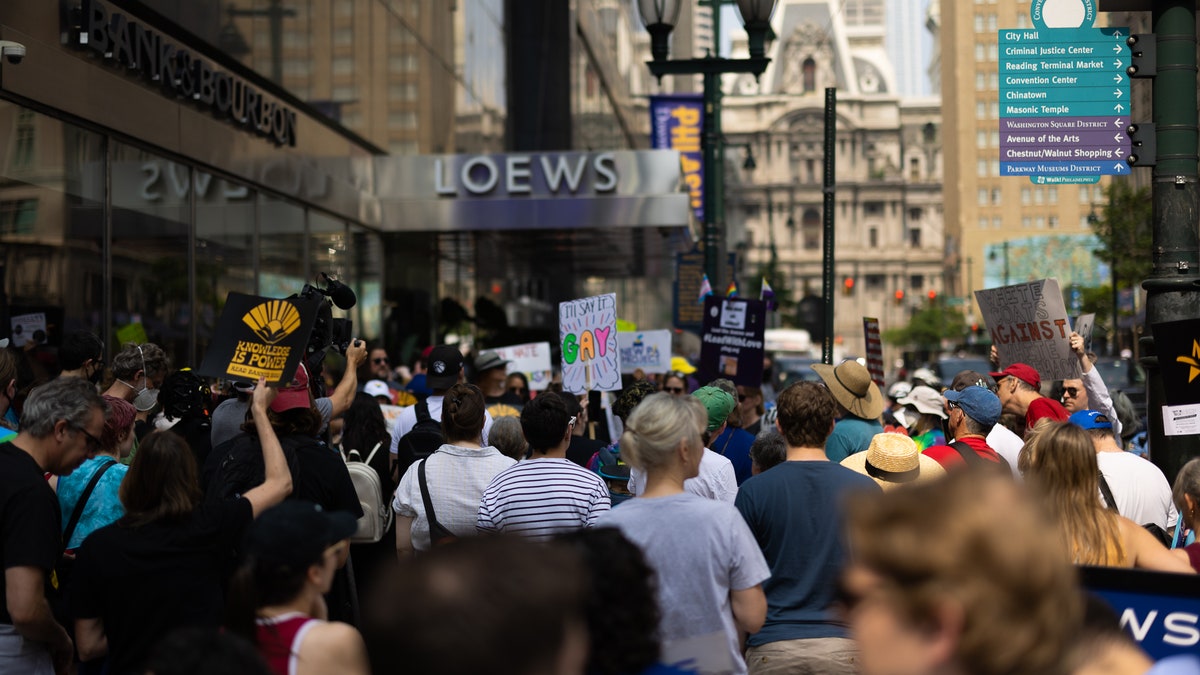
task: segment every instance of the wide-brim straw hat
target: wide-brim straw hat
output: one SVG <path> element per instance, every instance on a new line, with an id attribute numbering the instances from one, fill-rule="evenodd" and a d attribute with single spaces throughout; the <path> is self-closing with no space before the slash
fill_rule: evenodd
<path id="1" fill-rule="evenodd" d="M 921 453 L 915 442 L 906 435 L 895 433 L 881 433 L 874 436 L 867 450 L 852 454 L 842 461 L 841 465 L 854 471 L 872 478 L 886 491 L 902 485 L 926 482 L 945 475 L 945 469 L 935 460 Z"/>
<path id="2" fill-rule="evenodd" d="M 863 419 L 875 419 L 880 417 L 884 408 L 884 397 L 875 383 L 866 367 L 856 361 L 848 360 L 836 366 L 825 364 L 815 364 L 811 366 L 820 376 L 835 399 L 852 414 Z"/>

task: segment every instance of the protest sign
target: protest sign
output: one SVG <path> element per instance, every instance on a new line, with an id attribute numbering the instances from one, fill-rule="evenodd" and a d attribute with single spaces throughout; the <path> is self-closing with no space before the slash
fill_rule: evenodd
<path id="1" fill-rule="evenodd" d="M 1156 323 L 1151 327 L 1154 338 L 1154 346 L 1162 372 L 1162 379 L 1167 404 L 1174 406 L 1200 403 L 1200 319 L 1188 319 L 1180 321 Z"/>
<path id="2" fill-rule="evenodd" d="M 551 350 L 550 342 L 537 342 L 494 348 L 495 352 L 503 359 L 508 361 L 506 373 L 522 372 L 528 378 L 530 390 L 541 391 L 546 389 L 552 377 Z"/>
<path id="3" fill-rule="evenodd" d="M 707 382 L 719 377 L 728 378 L 736 384 L 751 387 L 758 387 L 762 385 L 765 318 L 765 302 L 749 299 L 708 297 L 705 301 L 704 326 L 699 367 L 701 382 Z"/>
<path id="4" fill-rule="evenodd" d="M 45 313 L 38 312 L 11 317 L 11 330 L 12 344 L 16 347 L 24 347 L 27 342 L 31 342 L 35 344 L 44 344 L 47 340 L 47 323 Z"/>
<path id="5" fill-rule="evenodd" d="M 562 375 L 564 391 L 579 394 L 594 390 L 603 391 L 616 391 L 621 389 L 620 353 L 616 325 L 616 294 L 606 294 L 559 303 L 560 342 L 562 349 Z"/>
<path id="6" fill-rule="evenodd" d="M 864 334 L 865 338 L 867 367 L 874 382 L 880 387 L 885 387 L 882 348 L 879 320 L 875 318 L 863 317 Z"/>
<path id="7" fill-rule="evenodd" d="M 1119 618 L 1121 627 L 1155 660 L 1179 654 L 1195 654 L 1200 643 L 1200 577 L 1176 574 L 1128 569 L 1101 567 L 1080 567 L 1080 575 L 1084 588 L 1098 595 L 1109 604 Z"/>
<path id="8" fill-rule="evenodd" d="M 1081 336 L 1084 342 L 1085 351 L 1091 351 L 1092 338 L 1095 322 L 1095 313 L 1081 314 L 1075 322 L 1073 331 Z"/>
<path id="9" fill-rule="evenodd" d="M 268 383 L 289 383 L 302 359 L 316 320 L 319 301 L 297 298 L 275 299 L 230 292 L 227 298 L 211 342 L 197 373 L 206 376 L 255 381 L 264 376 Z"/>
<path id="10" fill-rule="evenodd" d="M 670 370 L 671 355 L 671 331 L 664 329 L 650 331 L 628 332 L 618 332 L 618 339 L 620 350 L 621 372 L 629 375 L 639 369 L 647 373 L 664 373 Z"/>
<path id="11" fill-rule="evenodd" d="M 1025 363 L 1036 369 L 1044 380 L 1061 379 L 1078 379 L 1082 376 L 1078 360 L 1072 353 L 1069 343 L 1070 327 L 1066 310 L 1057 280 L 1052 278 L 975 292 L 976 298 L 998 354 L 1002 368 L 1017 362 Z"/>

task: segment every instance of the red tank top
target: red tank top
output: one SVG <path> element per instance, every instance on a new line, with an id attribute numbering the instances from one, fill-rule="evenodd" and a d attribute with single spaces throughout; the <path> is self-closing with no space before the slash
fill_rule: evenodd
<path id="1" fill-rule="evenodd" d="M 259 651 L 275 675 L 295 675 L 297 668 L 299 650 L 307 631 L 319 621 L 298 612 L 293 612 L 269 618 L 260 618 L 256 620 L 256 634 Z"/>

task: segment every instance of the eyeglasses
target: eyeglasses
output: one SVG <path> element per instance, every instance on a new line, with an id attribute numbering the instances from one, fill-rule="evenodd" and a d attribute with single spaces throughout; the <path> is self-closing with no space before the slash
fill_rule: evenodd
<path id="1" fill-rule="evenodd" d="M 388 364 L 390 360 L 386 357 L 376 358 L 372 359 L 373 364 L 379 365 L 380 364 Z"/>
<path id="2" fill-rule="evenodd" d="M 1063 397 L 1069 397 L 1074 398 L 1079 395 L 1079 389 L 1076 387 L 1063 387 Z"/>
<path id="3" fill-rule="evenodd" d="M 739 402 L 743 402 L 747 400 L 748 396 L 744 394 L 739 394 L 738 397 Z"/>
<path id="4" fill-rule="evenodd" d="M 85 435 L 87 439 L 87 446 L 89 451 L 97 451 L 102 447 L 100 439 L 94 436 L 84 428 L 82 426 L 71 424 L 69 427 Z"/>
<path id="5" fill-rule="evenodd" d="M 685 390 L 681 387 L 664 387 L 664 391 L 675 394 L 682 394 Z"/>
<path id="6" fill-rule="evenodd" d="M 517 394 L 522 394 L 525 392 L 525 388 L 521 387 L 510 387 L 506 390 L 510 393 Z"/>
<path id="7" fill-rule="evenodd" d="M 961 409 L 959 403 L 951 401 L 946 401 L 947 408 L 950 409 Z"/>

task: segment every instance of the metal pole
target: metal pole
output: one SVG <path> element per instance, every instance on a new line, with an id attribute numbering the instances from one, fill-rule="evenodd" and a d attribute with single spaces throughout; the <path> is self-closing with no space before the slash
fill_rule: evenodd
<path id="1" fill-rule="evenodd" d="M 1198 299 L 1198 252 L 1200 237 L 1196 226 L 1200 212 L 1200 188 L 1198 184 L 1197 73 L 1195 0 L 1160 0 L 1153 5 L 1153 20 L 1157 37 L 1158 69 L 1153 88 L 1153 117 L 1157 127 L 1158 163 L 1154 170 L 1153 197 L 1153 266 L 1150 278 L 1141 283 L 1147 293 L 1146 321 L 1149 326 L 1158 323 L 1195 318 Z M 1151 458 L 1172 483 L 1181 465 L 1200 454 L 1200 436 L 1164 436 L 1162 411 L 1165 401 L 1163 377 L 1151 332 L 1146 329 L 1143 339 L 1145 357 L 1141 360 L 1148 370 L 1147 389 Z M 1164 354 L 1163 359 L 1174 359 L 1174 354 Z"/>
<path id="2" fill-rule="evenodd" d="M 825 88 L 825 96 L 823 178 L 823 250 L 822 291 L 824 303 L 824 338 L 822 344 L 822 363 L 829 364 L 833 363 L 834 313 L 834 243 L 835 175 L 836 105 L 836 88 Z"/>
<path id="3" fill-rule="evenodd" d="M 717 187 L 717 176 L 720 172 L 717 156 L 717 145 L 719 136 L 714 92 L 719 91 L 719 74 L 714 72 L 704 73 L 704 120 L 703 150 L 704 162 L 704 187 L 703 191 L 704 209 L 704 221 L 703 242 L 705 271 L 715 292 L 719 295 L 722 290 L 718 265 L 719 250 L 716 197 Z"/>

